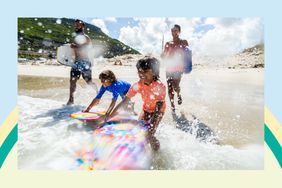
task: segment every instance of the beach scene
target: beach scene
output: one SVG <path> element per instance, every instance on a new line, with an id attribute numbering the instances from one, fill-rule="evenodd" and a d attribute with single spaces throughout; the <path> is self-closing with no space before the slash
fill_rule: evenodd
<path id="1" fill-rule="evenodd" d="M 57 51 L 60 46 L 73 43 L 75 36 L 74 22 L 77 18 L 18 18 L 18 106 L 19 110 L 18 151 L 18 168 L 25 170 L 101 170 L 123 169 L 136 170 L 245 170 L 263 169 L 264 165 L 264 58 L 263 25 L 261 18 L 85 18 L 81 19 L 85 25 L 84 33 L 88 36 L 92 43 L 90 56 L 91 62 L 91 78 L 97 89 L 93 88 L 82 76 L 78 79 L 73 96 L 74 100 L 71 105 L 67 105 L 70 98 L 70 85 L 72 66 L 67 66 L 58 62 Z M 136 154 L 138 163 L 130 161 L 126 154 L 117 154 L 117 157 L 110 157 L 102 148 L 99 154 L 102 159 L 100 164 L 91 157 L 81 158 L 81 152 L 93 151 L 98 147 L 107 149 L 106 140 L 101 137 L 101 129 L 110 130 L 107 126 L 100 128 L 70 117 L 72 113 L 80 112 L 86 109 L 97 94 L 102 85 L 99 75 L 102 71 L 111 70 L 119 80 L 124 80 L 132 85 L 140 79 L 140 73 L 136 66 L 137 62 L 147 56 L 152 56 L 159 60 L 159 80 L 166 86 L 165 111 L 155 131 L 154 135 L 160 143 L 160 148 L 154 152 L 144 135 L 144 145 Z M 167 66 L 162 55 L 168 42 L 173 40 L 172 31 L 176 24 L 181 26 L 180 38 L 188 41 L 189 47 L 192 51 L 192 71 L 187 74 L 182 74 L 181 81 L 179 85 L 182 98 L 182 104 L 178 104 L 175 96 L 175 112 L 171 107 L 171 103 L 168 93 L 167 72 Z M 113 95 L 109 92 L 105 92 L 98 105 L 93 107 L 92 111 L 106 112 L 111 103 Z M 110 131 L 123 130 L 126 135 L 130 128 L 133 137 L 145 130 L 137 128 L 139 124 L 119 122 L 113 126 L 125 125 L 121 128 Z M 134 104 L 134 112 L 139 115 L 143 110 L 143 97 L 138 94 L 131 99 Z M 119 143 L 129 143 L 125 146 L 131 151 L 136 151 L 139 145 L 120 138 Z M 111 145 L 115 145 L 117 134 L 113 133 Z M 116 105 L 124 99 L 118 97 Z"/>

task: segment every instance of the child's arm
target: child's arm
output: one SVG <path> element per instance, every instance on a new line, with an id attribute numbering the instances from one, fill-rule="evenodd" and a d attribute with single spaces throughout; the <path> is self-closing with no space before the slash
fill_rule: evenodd
<path id="1" fill-rule="evenodd" d="M 106 123 L 107 121 L 111 116 L 110 116 L 113 109 L 115 105 L 117 100 L 113 99 L 107 111 L 106 110 L 106 114 L 100 117 L 99 119 L 102 123 Z"/>
<path id="2" fill-rule="evenodd" d="M 135 96 L 138 91 L 139 86 L 138 83 L 136 83 L 132 85 L 128 91 L 126 96 L 123 99 L 112 111 L 109 117 L 110 118 L 114 116 L 115 116 L 116 112 L 122 107 L 128 104 L 131 98 L 131 97 Z"/>
<path id="3" fill-rule="evenodd" d="M 106 91 L 105 87 L 101 86 L 101 87 L 97 95 L 92 101 L 91 104 L 82 112 L 89 112 L 91 108 L 95 106 L 99 103 L 101 98 L 105 92 Z"/>
<path id="4" fill-rule="evenodd" d="M 90 111 L 92 107 L 96 106 L 100 101 L 100 99 L 94 98 L 91 103 L 83 112 L 89 112 Z"/>
<path id="5" fill-rule="evenodd" d="M 105 115 L 106 115 L 107 118 L 109 115 L 110 115 L 114 108 L 117 100 L 113 99 Z"/>
<path id="6" fill-rule="evenodd" d="M 163 105 L 164 102 L 162 101 L 158 101 L 156 104 L 155 112 L 154 113 L 150 123 L 153 125 L 151 126 L 155 128 L 156 127 L 157 127 L 162 118 L 162 114 L 163 115 L 161 111 L 161 109 Z"/>
<path id="7" fill-rule="evenodd" d="M 118 110 L 125 105 L 128 104 L 129 100 L 130 102 L 130 98 L 126 96 L 112 111 L 110 114 L 109 118 L 113 117 Z"/>

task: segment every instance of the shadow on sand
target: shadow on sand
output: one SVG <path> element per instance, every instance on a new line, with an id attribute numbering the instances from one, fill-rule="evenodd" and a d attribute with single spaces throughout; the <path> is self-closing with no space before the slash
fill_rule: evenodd
<path id="1" fill-rule="evenodd" d="M 193 119 L 194 120 L 188 120 L 184 113 L 181 112 L 180 116 L 174 113 L 172 114 L 173 118 L 176 123 L 176 128 L 177 128 L 183 131 L 191 134 L 195 136 L 199 141 L 203 142 L 219 144 L 217 137 L 212 129 L 205 124 L 199 121 L 200 120 L 195 117 L 197 116 L 192 115 Z"/>
<path id="2" fill-rule="evenodd" d="M 52 120 L 44 124 L 43 126 L 48 127 L 48 126 L 52 126 L 60 122 L 60 121 L 64 121 L 68 119 L 70 119 L 70 114 L 80 111 L 83 109 L 83 106 L 77 105 L 64 105 L 61 107 L 56 109 L 52 109 L 47 111 L 46 112 L 35 117 L 35 118 L 39 118 L 52 117 Z"/>

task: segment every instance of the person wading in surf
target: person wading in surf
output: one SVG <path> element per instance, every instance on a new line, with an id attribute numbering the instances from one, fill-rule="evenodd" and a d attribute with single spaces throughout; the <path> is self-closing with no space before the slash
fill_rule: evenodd
<path id="1" fill-rule="evenodd" d="M 88 84 L 92 86 L 95 90 L 97 93 L 97 86 L 92 81 L 92 67 L 90 59 L 89 61 L 88 52 L 90 46 L 91 48 L 91 41 L 89 37 L 84 32 L 85 24 L 83 21 L 76 19 L 74 23 L 75 34 L 74 41 L 71 45 L 71 48 L 74 49 L 75 55 L 75 62 L 73 66 L 72 67 L 70 74 L 70 86 L 69 99 L 66 105 L 70 105 L 74 103 L 74 93 L 76 89 L 76 84 L 81 75 L 86 82 Z"/>
<path id="2" fill-rule="evenodd" d="M 181 32 L 181 28 L 179 25 L 175 24 L 171 31 L 172 36 L 173 40 L 165 44 L 165 48 L 161 56 L 166 64 L 166 76 L 168 88 L 168 93 L 171 105 L 171 109 L 173 113 L 174 114 L 175 114 L 175 110 L 174 97 L 175 93 L 177 94 L 178 102 L 179 106 L 180 105 L 182 104 L 182 97 L 180 93 L 181 89 L 180 87 L 180 83 L 182 76 L 184 68 L 183 58 L 182 53 L 183 55 L 183 49 L 188 46 L 188 44 L 187 40 L 183 40 L 179 38 L 180 32 Z"/>

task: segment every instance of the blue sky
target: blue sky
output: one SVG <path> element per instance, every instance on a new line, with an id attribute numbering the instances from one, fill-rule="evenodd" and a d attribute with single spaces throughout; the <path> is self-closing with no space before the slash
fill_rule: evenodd
<path id="1" fill-rule="evenodd" d="M 115 18 L 116 20 L 116 22 L 110 21 L 105 21 L 106 23 L 107 28 L 109 32 L 109 34 L 108 35 L 113 38 L 118 39 L 120 34 L 120 28 L 127 26 L 133 27 L 138 25 L 138 21 L 136 21 L 132 18 Z M 80 18 L 83 20 L 88 23 L 93 24 L 92 21 L 94 19 L 101 19 L 99 18 Z"/>
<path id="2" fill-rule="evenodd" d="M 211 55 L 228 55 L 237 53 L 247 48 L 263 42 L 263 23 L 262 18 L 257 17 L 245 18 L 196 18 L 188 18 L 176 17 L 168 18 L 156 17 L 148 18 L 144 17 L 138 18 L 119 18 L 110 17 L 106 18 L 79 18 L 89 23 L 97 26 L 101 28 L 103 32 L 113 38 L 115 38 L 145 54 L 148 53 L 161 53 L 162 45 L 161 47 L 163 35 L 165 41 L 170 41 L 171 37 L 170 28 L 175 24 L 179 24 L 181 27 L 181 38 L 188 40 L 190 46 L 196 54 Z"/>

